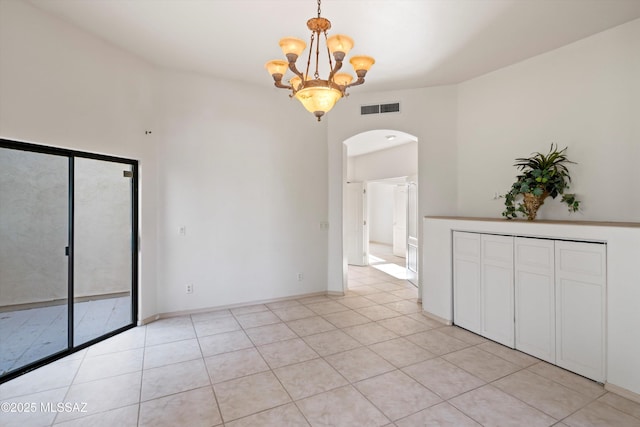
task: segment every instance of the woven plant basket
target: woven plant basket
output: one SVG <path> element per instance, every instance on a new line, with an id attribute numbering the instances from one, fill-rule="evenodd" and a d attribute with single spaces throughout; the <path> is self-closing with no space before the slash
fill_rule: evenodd
<path id="1" fill-rule="evenodd" d="M 527 215 L 527 220 L 535 220 L 538 209 L 543 205 L 544 201 L 548 195 L 548 192 L 544 192 L 544 193 L 538 196 L 531 193 L 523 193 L 524 200 L 523 201 Z"/>

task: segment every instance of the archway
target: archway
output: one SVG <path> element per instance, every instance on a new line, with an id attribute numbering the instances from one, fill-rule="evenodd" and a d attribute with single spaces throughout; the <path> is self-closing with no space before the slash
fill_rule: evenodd
<path id="1" fill-rule="evenodd" d="M 392 257 L 396 256 L 397 247 L 401 234 L 406 250 L 406 273 L 398 274 L 398 266 L 394 265 L 397 277 L 408 278 L 417 287 L 418 236 L 417 227 L 418 138 L 414 135 L 395 129 L 377 129 L 359 133 L 350 137 L 343 141 L 345 148 L 343 158 L 343 212 L 342 221 L 343 231 L 342 248 L 346 260 L 343 264 L 343 291 L 348 288 L 348 265 L 368 265 L 370 259 L 374 259 L 369 250 L 370 241 L 378 249 Z M 404 211 L 401 210 L 398 201 L 403 192 L 404 187 Z M 407 193 L 414 197 L 411 201 L 406 198 Z M 412 185 L 412 190 L 406 190 Z M 407 216 L 409 206 L 411 210 Z M 406 219 L 400 216 L 407 215 Z"/>

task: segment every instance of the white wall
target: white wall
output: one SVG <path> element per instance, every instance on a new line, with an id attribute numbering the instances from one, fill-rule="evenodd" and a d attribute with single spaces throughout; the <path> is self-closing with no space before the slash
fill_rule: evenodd
<path id="1" fill-rule="evenodd" d="M 518 171 L 512 166 L 516 157 L 527 157 L 534 151 L 547 152 L 551 141 L 568 148 L 567 155 L 578 164 L 570 166 L 574 190 L 583 202 L 583 212 L 570 215 L 559 199 L 546 201 L 537 216 L 542 219 L 640 221 L 640 177 L 637 170 L 640 158 L 640 20 L 636 20 L 564 47 L 464 83 L 459 86 L 458 147 L 458 202 L 460 215 L 498 217 L 504 209 L 503 200 L 491 200 L 494 192 L 507 193 Z"/>
<path id="2" fill-rule="evenodd" d="M 392 184 L 370 182 L 367 187 L 369 238 L 370 241 L 392 245 L 393 243 L 394 189 L 396 185 Z"/>
<path id="3" fill-rule="evenodd" d="M 159 83 L 160 99 L 160 182 L 159 212 L 160 220 L 159 312 L 189 310 L 277 298 L 326 290 L 327 231 L 319 226 L 327 220 L 327 163 L 326 128 L 283 91 L 266 87 L 253 87 L 196 75 L 166 71 L 162 73 Z M 184 290 L 187 283 L 193 283 L 194 293 L 188 296 Z M 182 225 L 187 231 L 184 237 L 178 233 Z M 296 280 L 298 272 L 303 273 L 303 281 Z M 282 117 L 288 117 L 286 127 L 282 126 Z"/>
<path id="4" fill-rule="evenodd" d="M 143 252 L 141 256 L 140 317 L 144 318 L 157 312 L 156 295 L 156 160 L 154 135 L 145 135 L 145 130 L 154 128 L 153 110 L 154 70 L 148 64 L 60 20 L 42 12 L 25 2 L 0 1 L 0 137 L 136 159 L 140 160 L 140 229 Z"/>
<path id="5" fill-rule="evenodd" d="M 358 93 L 358 88 L 354 88 L 348 98 L 339 102 L 332 112 L 328 114 L 329 173 L 329 220 L 331 224 L 329 236 L 329 272 L 328 287 L 329 291 L 342 292 L 345 280 L 346 262 L 342 249 L 342 222 L 343 186 L 346 181 L 346 150 L 343 143 L 347 138 L 368 130 L 381 129 L 396 129 L 416 136 L 418 140 L 419 196 L 419 217 L 427 215 L 455 215 L 457 208 L 457 174 L 456 151 L 457 91 L 455 86 L 436 87 L 398 91 L 370 93 Z M 402 112 L 367 116 L 360 116 L 360 105 L 381 102 L 400 101 Z"/>
<path id="6" fill-rule="evenodd" d="M 411 142 L 409 143 L 386 149 L 349 158 L 348 175 L 348 179 L 357 182 L 361 182 L 378 179 L 382 179 L 416 175 L 418 168 L 418 142 Z"/>
<path id="7" fill-rule="evenodd" d="M 132 158 L 140 160 L 141 253 L 140 318 L 145 319 L 155 314 L 236 304 L 326 290 L 327 230 L 319 227 L 327 218 L 327 138 L 325 121 L 319 124 L 283 91 L 268 87 L 251 87 L 191 74 L 160 70 L 24 2 L 0 1 L 0 137 Z M 185 294 L 186 283 L 194 284 L 194 294 Z M 186 225 L 187 235 L 181 238 L 178 227 Z M 299 271 L 305 276 L 301 283 L 296 279 Z M 288 117 L 283 128 L 282 117 Z"/>

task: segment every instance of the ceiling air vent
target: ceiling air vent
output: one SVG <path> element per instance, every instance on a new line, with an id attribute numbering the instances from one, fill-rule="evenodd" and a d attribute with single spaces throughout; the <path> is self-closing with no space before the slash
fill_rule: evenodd
<path id="1" fill-rule="evenodd" d="M 387 104 L 381 104 L 380 107 L 380 112 L 383 113 L 400 112 L 400 110 L 399 103 L 391 103 Z"/>
<path id="2" fill-rule="evenodd" d="M 400 108 L 399 101 L 395 103 L 379 104 L 371 105 L 367 105 L 361 106 L 361 115 L 379 114 L 384 113 L 400 112 Z"/>
<path id="3" fill-rule="evenodd" d="M 380 112 L 380 106 L 378 105 L 368 105 L 364 106 L 361 106 L 361 115 L 375 114 L 379 114 Z"/>

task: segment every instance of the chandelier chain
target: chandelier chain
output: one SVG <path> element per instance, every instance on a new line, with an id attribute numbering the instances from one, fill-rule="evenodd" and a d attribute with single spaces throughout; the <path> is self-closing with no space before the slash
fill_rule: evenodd
<path id="1" fill-rule="evenodd" d="M 315 79 L 319 79 L 319 60 L 320 40 L 320 33 L 318 33 L 318 38 L 316 41 L 316 47 L 315 58 L 316 64 L 314 76 Z"/>
<path id="2" fill-rule="evenodd" d="M 303 81 L 306 81 L 309 75 L 309 72 L 312 54 L 315 37 L 315 33 L 312 32 L 309 50 L 307 65 L 305 73 L 306 74 L 302 77 Z M 317 68 L 317 62 L 316 64 L 316 68 Z M 317 74 L 317 70 L 316 69 L 316 74 Z"/>
<path id="3" fill-rule="evenodd" d="M 321 16 L 321 0 L 318 0 L 317 5 L 318 3 L 318 8 L 317 12 L 318 14 L 318 18 L 322 17 Z"/>
<path id="4" fill-rule="evenodd" d="M 329 80 L 332 80 L 334 67 L 332 58 L 331 54 L 327 40 L 327 34 L 325 30 L 324 34 L 325 38 L 325 45 L 327 49 L 328 58 L 329 62 L 329 67 L 330 73 Z"/>

